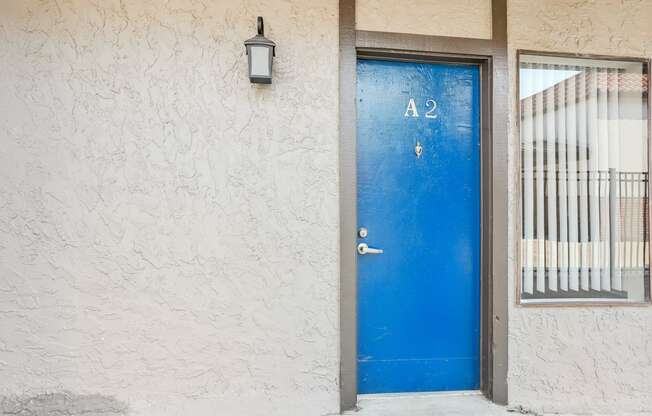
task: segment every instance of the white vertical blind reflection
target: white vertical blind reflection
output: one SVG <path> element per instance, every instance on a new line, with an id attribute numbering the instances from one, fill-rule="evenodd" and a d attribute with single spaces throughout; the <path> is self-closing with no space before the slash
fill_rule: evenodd
<path id="1" fill-rule="evenodd" d="M 557 136 L 555 118 L 555 87 L 544 90 L 544 110 L 545 123 L 544 127 L 545 133 L 545 145 L 546 149 L 545 160 L 546 171 L 541 173 L 545 180 L 547 199 L 547 221 L 545 221 L 547 226 L 546 251 L 546 257 L 548 288 L 553 291 L 557 291 L 558 244 L 557 233 L 557 175 L 556 146 Z M 554 83 L 553 75 L 556 71 L 550 66 L 546 66 L 547 71 L 545 71 L 546 85 Z"/>
<path id="2" fill-rule="evenodd" d="M 600 238 L 599 203 L 599 185 L 598 176 L 599 146 L 598 133 L 598 93 L 597 70 L 593 68 L 588 69 L 587 90 L 587 117 L 588 127 L 587 131 L 588 149 L 588 169 L 589 211 L 590 271 L 590 284 L 591 289 L 600 291 L 600 254 L 599 244 Z"/>
<path id="3" fill-rule="evenodd" d="M 523 291 L 532 295 L 534 286 L 533 280 L 534 248 L 534 221 L 533 217 L 534 209 L 534 154 L 533 135 L 534 131 L 533 124 L 533 97 L 529 96 L 522 101 L 522 106 L 523 120 L 522 125 L 523 167 L 523 216 L 524 240 L 522 257 L 525 263 Z M 531 76 L 525 80 L 527 88 L 532 89 L 533 80 Z M 531 66 L 526 64 L 527 67 Z"/>
<path id="4" fill-rule="evenodd" d="M 579 271 L 578 266 L 580 258 L 579 229 L 578 200 L 579 196 L 578 185 L 578 155 L 576 97 L 577 78 L 573 77 L 564 82 L 566 87 L 567 95 L 564 107 L 566 108 L 566 119 L 568 175 L 568 229 L 569 251 L 568 259 L 569 263 L 569 289 L 575 291 L 579 290 Z"/>
<path id="5" fill-rule="evenodd" d="M 556 116 L 556 125 L 558 149 L 558 184 L 559 190 L 558 194 L 559 200 L 559 245 L 558 253 L 559 281 L 559 288 L 564 291 L 567 291 L 569 286 L 569 272 L 568 267 L 569 263 L 568 224 L 568 178 L 567 157 L 568 141 L 566 125 L 566 82 L 559 82 L 555 102 L 557 111 L 554 112 Z M 555 66 L 556 71 L 568 69 L 559 66 Z"/>
<path id="6" fill-rule="evenodd" d="M 577 110 L 578 122 L 578 153 L 579 199 L 580 210 L 579 215 L 580 245 L 580 278 L 582 290 L 589 290 L 589 230 L 588 221 L 589 217 L 588 202 L 588 164 L 587 159 L 589 155 L 588 151 L 587 130 L 587 93 L 586 89 L 587 79 L 587 74 L 585 70 L 580 72 L 578 82 Z"/>
<path id="7" fill-rule="evenodd" d="M 638 290 L 641 298 L 649 259 L 644 251 L 647 246 L 647 157 L 643 152 L 646 148 L 644 94 L 648 90 L 642 74 L 604 65 L 580 66 L 573 64 L 541 63 L 544 59 L 521 63 L 521 85 L 522 227 L 522 293 L 533 296 L 561 296 L 565 293 L 609 293 L 601 296 L 629 296 L 628 291 Z M 632 168 L 631 155 L 639 155 L 645 161 Z M 625 282 L 626 276 L 637 277 L 640 281 L 632 283 Z"/>
<path id="8" fill-rule="evenodd" d="M 544 77 L 540 75 L 535 77 L 535 87 L 537 91 L 543 91 L 534 95 L 534 103 L 533 114 L 534 118 L 535 164 L 535 182 L 536 190 L 535 198 L 536 228 L 536 289 L 540 292 L 545 292 L 545 246 L 546 242 L 545 233 L 545 204 L 544 199 L 545 195 L 544 178 L 544 112 L 543 103 Z"/>
<path id="9" fill-rule="evenodd" d="M 621 211 L 620 207 L 621 203 L 621 198 L 619 190 L 618 169 L 620 162 L 620 147 L 621 143 L 619 123 L 613 120 L 620 120 L 620 71 L 613 69 L 609 69 L 609 75 L 607 88 L 608 92 L 608 117 L 610 121 L 608 125 L 608 136 L 610 139 L 608 143 L 609 155 L 610 160 L 609 167 L 609 222 L 610 242 L 614 243 L 609 245 L 610 270 L 612 289 L 622 291 L 622 278 L 619 247 L 621 243 L 620 226 Z"/>

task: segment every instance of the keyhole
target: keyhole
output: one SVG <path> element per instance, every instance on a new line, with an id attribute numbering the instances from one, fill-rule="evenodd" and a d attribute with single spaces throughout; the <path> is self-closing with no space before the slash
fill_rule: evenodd
<path id="1" fill-rule="evenodd" d="M 417 141 L 415 148 L 415 153 L 418 159 L 422 155 L 423 149 L 422 145 Z"/>

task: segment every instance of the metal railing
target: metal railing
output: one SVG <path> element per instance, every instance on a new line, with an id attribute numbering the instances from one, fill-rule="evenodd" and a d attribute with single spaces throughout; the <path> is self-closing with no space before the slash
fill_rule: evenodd
<path id="1" fill-rule="evenodd" d="M 615 268 L 619 273 L 649 276 L 649 224 L 648 172 L 619 172 L 614 169 L 603 171 L 554 172 L 555 186 L 550 186 L 551 175 L 546 168 L 535 171 L 522 171 L 522 189 L 525 189 L 525 181 L 530 181 L 534 201 L 531 205 L 534 212 L 530 213 L 532 234 L 527 236 L 523 226 L 522 239 L 531 251 L 530 264 L 522 261 L 522 271 L 533 270 L 538 264 L 541 269 L 541 252 L 544 256 L 546 281 L 550 270 L 567 272 L 596 265 L 589 256 L 595 253 L 594 244 L 601 244 L 601 255 L 609 259 L 601 259 L 601 273 L 613 274 Z M 536 229 L 543 224 L 536 219 L 541 208 L 545 213 L 544 230 Z M 572 205 L 576 211 L 570 216 L 567 208 Z M 548 215 L 551 210 L 556 221 L 551 221 Z M 612 295 L 618 297 L 625 295 L 614 291 Z M 521 214 L 525 218 L 524 203 Z M 578 222 L 571 224 L 571 216 Z M 556 207 L 550 207 L 549 203 L 556 203 Z M 573 232 L 569 232 L 571 227 L 577 227 Z M 570 228 L 562 231 L 562 225 Z M 575 202 L 570 204 L 572 198 L 577 198 Z M 570 236 L 577 236 L 572 242 Z M 560 219 L 566 214 L 565 221 Z M 593 220 L 593 227 L 588 223 Z M 594 225 L 597 217 L 598 225 Z"/>

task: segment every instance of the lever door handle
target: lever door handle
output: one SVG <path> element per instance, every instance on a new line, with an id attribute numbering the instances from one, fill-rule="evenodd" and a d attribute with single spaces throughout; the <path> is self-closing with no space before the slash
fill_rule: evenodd
<path id="1" fill-rule="evenodd" d="M 384 250 L 375 248 L 371 248 L 365 243 L 359 243 L 357 247 L 357 250 L 360 255 L 373 254 L 382 254 Z"/>

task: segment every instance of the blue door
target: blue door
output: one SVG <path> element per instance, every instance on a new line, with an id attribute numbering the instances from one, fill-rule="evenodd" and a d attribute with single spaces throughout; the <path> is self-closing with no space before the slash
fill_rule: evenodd
<path id="1" fill-rule="evenodd" d="M 358 393 L 441 391 L 478 389 L 480 380 L 480 69 L 473 65 L 434 64 L 371 60 L 359 60 L 357 64 L 357 158 L 358 282 Z"/>

